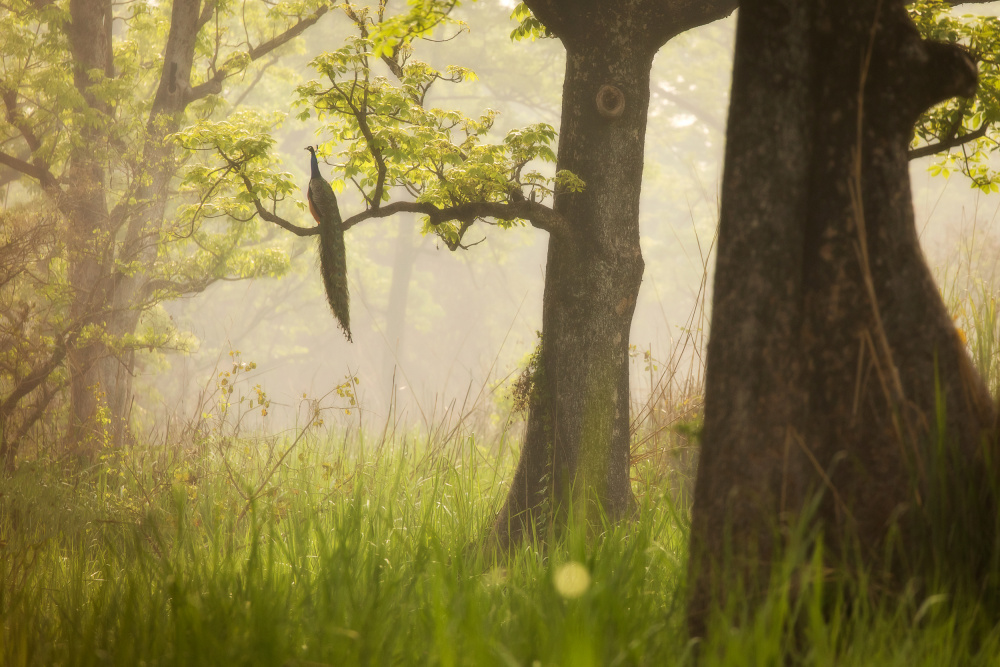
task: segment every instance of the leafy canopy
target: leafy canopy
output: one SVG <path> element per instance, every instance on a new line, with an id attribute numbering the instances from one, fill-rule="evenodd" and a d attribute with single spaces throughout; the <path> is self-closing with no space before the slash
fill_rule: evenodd
<path id="1" fill-rule="evenodd" d="M 910 13 L 924 38 L 964 45 L 979 67 L 979 86 L 975 97 L 968 99 L 952 98 L 925 113 L 916 124 L 912 155 L 932 154 L 934 146 L 942 151 L 930 167 L 932 174 L 948 175 L 955 170 L 971 179 L 972 186 L 988 193 L 1000 191 L 1000 173 L 990 165 L 990 157 L 1000 141 L 1000 63 L 1000 19 L 992 16 L 957 15 L 948 2 L 941 0 L 920 0 L 909 7 Z"/>
<path id="2" fill-rule="evenodd" d="M 458 85 L 476 78 L 470 69 L 453 65 L 440 70 L 412 57 L 416 40 L 444 33 L 443 39 L 453 39 L 468 28 L 449 14 L 456 3 L 426 0 L 411 2 L 408 13 L 386 17 L 384 1 L 374 8 L 348 4 L 341 7 L 356 29 L 339 49 L 321 54 L 310 63 L 318 77 L 298 87 L 295 105 L 300 121 L 320 121 L 318 154 L 336 158 L 334 190 L 342 193 L 348 185 L 362 198 L 367 213 L 398 197 L 444 209 L 471 203 L 492 202 L 502 203 L 527 197 L 541 203 L 557 189 L 580 190 L 584 183 L 567 172 L 551 175 L 541 165 L 554 163 L 555 128 L 545 123 L 535 123 L 495 138 L 493 130 L 497 112 L 488 108 L 476 118 L 431 104 L 432 89 L 440 85 Z M 250 195 L 269 201 L 271 208 L 296 189 L 285 174 L 267 173 L 278 160 L 272 156 L 270 139 L 242 143 L 238 156 L 230 149 L 245 130 L 233 123 L 205 122 L 178 135 L 188 148 L 206 148 L 214 152 L 213 163 L 190 169 L 186 181 L 205 192 L 243 186 Z M 434 221 L 426 220 L 425 231 L 434 231 L 453 248 L 459 247 L 471 220 Z M 235 214 L 247 203 L 239 198 L 214 198 L 213 208 Z M 495 223 L 504 228 L 521 223 L 515 218 Z M 230 178 L 229 187 L 219 182 Z"/>

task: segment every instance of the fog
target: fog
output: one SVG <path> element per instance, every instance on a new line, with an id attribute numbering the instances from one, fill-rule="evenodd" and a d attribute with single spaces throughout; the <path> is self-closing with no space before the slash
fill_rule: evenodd
<path id="1" fill-rule="evenodd" d="M 283 278 L 216 284 L 200 295 L 164 305 L 177 330 L 190 336 L 190 354 L 148 355 L 137 386 L 148 416 L 168 415 L 175 424 L 210 411 L 217 372 L 232 369 L 231 350 L 257 368 L 241 375 L 240 391 L 246 394 L 258 383 L 273 402 L 267 417 L 252 416 L 267 429 L 284 429 L 302 417 L 303 397 L 323 400 L 325 406 L 352 407 L 333 389 L 354 375 L 360 409 L 334 411 L 337 421 L 380 423 L 394 409 L 394 419 L 406 425 L 420 425 L 475 408 L 493 422 L 507 420 L 509 384 L 538 340 L 547 235 L 530 227 L 503 231 L 480 222 L 465 239 L 477 245 L 452 253 L 433 236 L 422 236 L 414 216 L 366 221 L 346 233 L 354 344 L 346 342 L 327 307 L 317 268 L 315 238 L 301 240 L 275 228 L 268 236 L 293 255 L 292 271 Z M 711 289 L 712 248 L 716 226 L 735 16 L 673 39 L 655 59 L 646 149 L 641 226 L 646 272 L 632 328 L 634 394 L 643 401 L 689 329 L 704 328 L 703 319 L 690 319 Z M 501 112 L 494 134 L 499 137 L 509 128 L 542 121 L 558 126 L 563 57 L 557 40 L 510 44 L 510 9 L 496 2 L 480 2 L 462 9 L 470 31 L 449 42 L 420 45 L 414 56 L 440 67 L 452 63 L 473 68 L 481 80 L 432 92 L 431 104 L 472 114 L 491 107 Z M 916 217 L 932 268 L 952 266 L 962 241 L 976 224 L 984 244 L 997 215 L 998 198 L 979 196 L 959 174 L 947 179 L 928 175 L 929 158 L 912 165 Z M 286 169 L 307 181 L 307 144 L 315 142 L 318 125 L 288 117 L 277 146 Z M 300 54 L 281 64 L 304 78 L 313 78 L 305 63 L 319 50 L 336 48 L 347 25 L 342 16 L 331 12 L 308 35 Z M 275 83 L 249 97 L 247 104 L 273 109 L 275 100 L 291 100 L 291 88 Z M 680 376 L 699 373 L 698 349 L 686 347 Z M 357 197 L 346 191 L 340 198 L 344 218 L 362 209 Z M 307 215 L 288 209 L 300 224 L 312 224 Z M 661 362 L 650 370 L 642 351 Z M 324 164 L 322 172 L 331 179 L 334 167 Z"/>

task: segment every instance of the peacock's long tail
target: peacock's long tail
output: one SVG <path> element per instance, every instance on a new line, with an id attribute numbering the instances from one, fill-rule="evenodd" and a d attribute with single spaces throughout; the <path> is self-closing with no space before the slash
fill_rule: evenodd
<path id="1" fill-rule="evenodd" d="M 320 268 L 329 305 L 348 341 L 353 342 L 350 327 L 349 293 L 347 279 L 346 255 L 343 228 L 329 220 L 323 220 L 320 224 Z"/>
<path id="2" fill-rule="evenodd" d="M 307 147 L 311 157 L 311 175 L 307 191 L 310 211 L 319 226 L 320 248 L 320 268 L 329 304 L 349 342 L 353 342 L 350 327 L 349 294 L 348 290 L 344 233 L 338 202 L 331 186 L 321 175 L 314 146 Z"/>

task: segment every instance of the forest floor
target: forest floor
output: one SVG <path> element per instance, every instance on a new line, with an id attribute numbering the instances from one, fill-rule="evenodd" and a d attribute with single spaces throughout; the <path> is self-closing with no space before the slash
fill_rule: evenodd
<path id="1" fill-rule="evenodd" d="M 262 665 L 314 667 L 325 665 L 686 665 L 913 665 L 998 664 L 1000 630 L 974 605 L 956 605 L 943 594 L 906 595 L 883 607 L 815 584 L 826 576 L 817 558 L 802 557 L 779 570 L 763 610 L 748 621 L 738 606 L 719 616 L 706 639 L 690 639 L 684 626 L 689 507 L 678 477 L 666 474 L 662 456 L 637 456 L 634 484 L 641 510 L 635 520 L 590 537 L 571 530 L 559 539 L 535 539 L 502 564 L 486 560 L 476 547 L 504 496 L 516 452 L 503 437 L 485 444 L 461 428 L 440 441 L 415 434 L 379 438 L 313 428 L 273 437 L 228 437 L 209 432 L 186 447 L 136 447 L 106 454 L 91 470 L 69 474 L 53 461 L 23 462 L 16 476 L 0 481 L 0 655 L 1 665 Z M 791 600 L 791 580 L 805 594 Z"/>

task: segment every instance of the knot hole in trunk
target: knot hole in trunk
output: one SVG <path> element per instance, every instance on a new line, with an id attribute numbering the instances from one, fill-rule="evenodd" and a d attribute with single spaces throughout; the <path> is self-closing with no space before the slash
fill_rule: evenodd
<path id="1" fill-rule="evenodd" d="M 620 117 L 623 113 L 625 108 L 625 97 L 622 91 L 615 86 L 604 84 L 598 91 L 596 98 L 597 109 L 601 116 L 612 119 Z"/>

